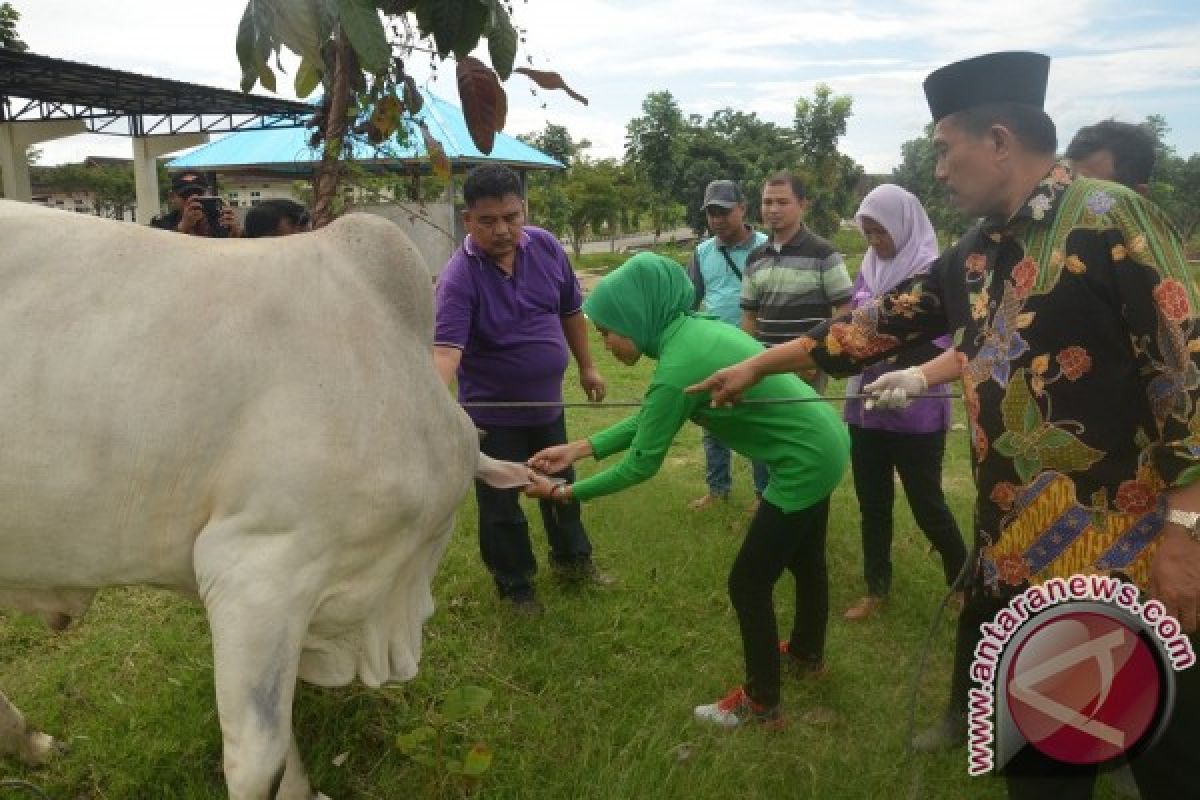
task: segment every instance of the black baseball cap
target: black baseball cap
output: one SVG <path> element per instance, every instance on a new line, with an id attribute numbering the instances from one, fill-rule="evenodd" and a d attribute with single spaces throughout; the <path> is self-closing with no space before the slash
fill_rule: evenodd
<path id="1" fill-rule="evenodd" d="M 189 194 L 195 192 L 201 194 L 207 193 L 209 189 L 207 182 L 202 175 L 192 172 L 186 172 L 175 176 L 172 181 L 171 187 L 174 192 L 180 195 Z"/>
<path id="2" fill-rule="evenodd" d="M 705 210 L 710 206 L 715 206 L 730 209 L 743 202 L 744 198 L 739 186 L 732 180 L 714 180 L 707 185 L 702 203 L 701 210 Z"/>

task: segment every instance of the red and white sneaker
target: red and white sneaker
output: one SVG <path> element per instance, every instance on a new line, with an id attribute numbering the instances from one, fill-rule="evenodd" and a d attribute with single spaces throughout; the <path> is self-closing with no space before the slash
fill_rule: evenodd
<path id="1" fill-rule="evenodd" d="M 714 724 L 724 728 L 734 728 L 745 724 L 760 723 L 776 726 L 781 725 L 783 719 L 778 706 L 768 707 L 754 702 L 740 685 L 715 703 L 695 707 L 694 716 L 699 721 Z"/>

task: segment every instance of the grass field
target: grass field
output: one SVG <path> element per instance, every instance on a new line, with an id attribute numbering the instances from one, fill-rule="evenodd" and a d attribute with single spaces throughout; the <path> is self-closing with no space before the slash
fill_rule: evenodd
<path id="1" fill-rule="evenodd" d="M 691 706 L 717 697 L 742 677 L 739 641 L 724 578 L 747 521 L 749 468 L 739 460 L 732 503 L 700 516 L 685 505 L 704 490 L 698 428 L 682 432 L 661 474 L 651 482 L 584 508 L 599 563 L 621 579 L 612 589 L 568 590 L 543 573 L 538 586 L 549 613 L 537 620 L 514 618 L 501 607 L 477 555 L 473 501 L 464 502 L 455 536 L 433 585 L 438 608 L 427 627 L 420 673 L 412 683 L 384 690 L 303 688 L 298 694 L 294 728 L 315 785 L 333 798 L 451 798 L 696 800 L 814 798 L 957 800 L 1004 796 L 1000 780 L 967 778 L 964 751 L 910 760 L 905 754 L 906 719 L 916 658 L 942 590 L 939 569 L 902 501 L 898 506 L 893 595 L 884 614 L 864 623 L 844 623 L 840 612 L 862 593 L 856 505 L 848 477 L 834 497 L 829 548 L 832 591 L 828 678 L 808 684 L 785 680 L 786 730 L 720 732 L 696 726 Z M 208 634 L 202 610 L 170 594 L 141 588 L 105 591 L 81 626 L 54 636 L 26 617 L 0 617 L 0 685 L 37 725 L 70 742 L 72 752 L 51 767 L 34 771 L 0 761 L 0 777 L 32 781 L 53 798 L 218 798 L 224 796 Z M 396 737 L 426 726 L 446 693 L 463 686 L 486 687 L 493 697 L 484 712 L 445 727 L 444 749 L 451 756 L 482 742 L 495 756 L 490 770 L 476 781 L 416 762 L 395 748 Z M 948 616 L 939 623 L 919 701 L 918 724 L 930 722 L 945 701 L 953 625 Z M 972 495 L 963 432 L 952 432 L 944 480 L 960 523 L 967 526 Z M 594 344 L 613 400 L 638 399 L 651 363 L 624 369 Z M 578 410 L 568 416 L 573 435 L 583 435 L 617 419 L 611 410 Z M 790 618 L 790 577 L 784 576 L 777 593 L 781 619 Z M 544 555 L 544 538 L 534 522 L 536 549 Z M 32 796 L 0 787 L 0 798 Z M 1097 798 L 1116 797 L 1103 785 Z M 571 375 L 571 398 L 581 396 Z"/>

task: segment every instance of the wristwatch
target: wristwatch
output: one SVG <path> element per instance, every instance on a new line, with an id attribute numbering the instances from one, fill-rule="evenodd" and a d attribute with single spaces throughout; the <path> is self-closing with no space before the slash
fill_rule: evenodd
<path id="1" fill-rule="evenodd" d="M 1200 542 L 1200 512 L 1176 510 L 1168 510 L 1166 517 L 1167 522 L 1179 525 L 1184 528 L 1189 537 L 1195 541 Z"/>

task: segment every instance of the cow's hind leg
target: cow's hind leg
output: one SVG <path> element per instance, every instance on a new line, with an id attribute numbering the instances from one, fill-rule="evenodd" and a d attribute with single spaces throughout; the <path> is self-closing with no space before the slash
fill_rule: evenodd
<path id="1" fill-rule="evenodd" d="M 312 797 L 297 753 L 292 752 L 291 714 L 300 654 L 312 604 L 304 565 L 295 564 L 294 538 L 288 533 L 244 534 L 227 522 L 208 527 L 196 541 L 195 562 L 199 587 L 210 621 L 214 653 L 214 677 L 223 742 L 225 776 L 230 800 L 268 800 Z M 289 760 L 297 762 L 289 769 Z"/>
<path id="2" fill-rule="evenodd" d="M 58 754 L 61 748 L 53 738 L 28 726 L 23 714 L 0 691 L 0 755 L 14 755 L 24 763 L 31 766 L 41 766 Z"/>

